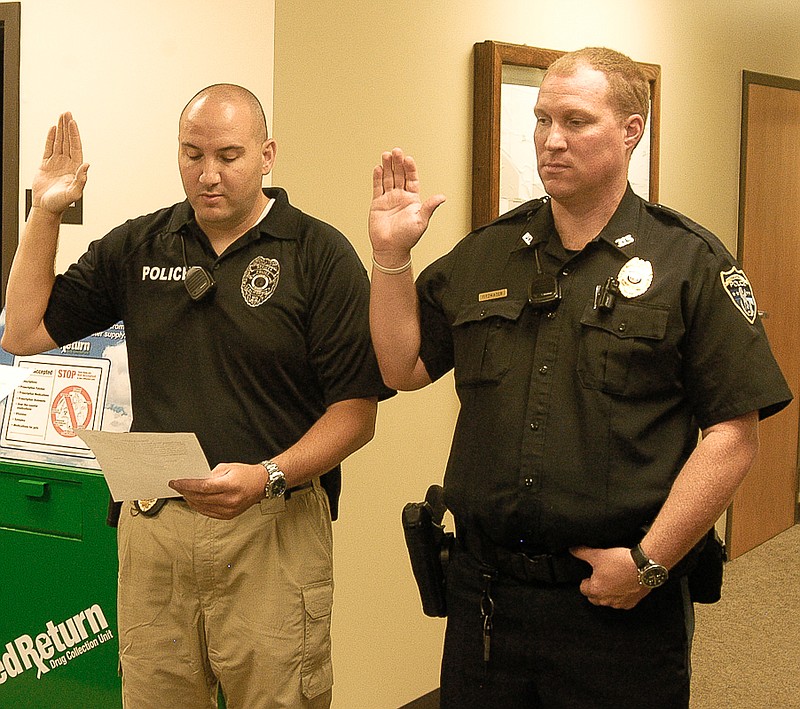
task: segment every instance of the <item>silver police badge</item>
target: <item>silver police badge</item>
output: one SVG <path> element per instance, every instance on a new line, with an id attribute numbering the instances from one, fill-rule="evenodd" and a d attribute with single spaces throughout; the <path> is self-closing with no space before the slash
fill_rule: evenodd
<path id="1" fill-rule="evenodd" d="M 747 277 L 743 271 L 735 266 L 732 266 L 729 270 L 720 272 L 720 276 L 723 287 L 733 303 L 750 324 L 754 324 L 758 312 L 755 297 L 750 283 Z"/>
<path id="2" fill-rule="evenodd" d="M 241 287 L 242 296 L 247 304 L 252 307 L 258 307 L 268 300 L 276 290 L 280 274 L 280 263 L 276 260 L 257 255 L 248 266 L 242 278 Z"/>
<path id="3" fill-rule="evenodd" d="M 635 298 L 645 293 L 651 285 L 653 280 L 653 271 L 652 264 L 648 261 L 635 257 L 624 264 L 617 277 L 619 284 L 619 290 L 622 295 L 627 298 Z"/>

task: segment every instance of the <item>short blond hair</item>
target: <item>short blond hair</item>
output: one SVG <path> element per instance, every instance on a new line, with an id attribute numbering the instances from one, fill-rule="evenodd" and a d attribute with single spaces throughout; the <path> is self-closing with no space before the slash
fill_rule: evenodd
<path id="1" fill-rule="evenodd" d="M 649 83 L 642 70 L 631 58 L 617 51 L 603 47 L 587 47 L 563 55 L 553 62 L 545 73 L 545 77 L 550 74 L 562 76 L 572 76 L 580 66 L 587 66 L 605 75 L 609 86 L 608 93 L 609 101 L 621 118 L 636 114 L 641 115 L 645 123 L 649 112 L 649 100 L 650 92 Z"/>

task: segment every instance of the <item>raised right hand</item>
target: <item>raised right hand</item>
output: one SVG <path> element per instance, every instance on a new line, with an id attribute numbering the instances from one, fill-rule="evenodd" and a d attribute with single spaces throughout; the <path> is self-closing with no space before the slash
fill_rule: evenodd
<path id="1" fill-rule="evenodd" d="M 71 204 L 80 198 L 87 180 L 88 163 L 83 163 L 82 146 L 77 124 L 73 119 L 71 113 L 67 112 L 59 116 L 58 124 L 49 129 L 42 162 L 34 178 L 32 188 L 32 206 L 45 210 L 53 214 L 59 215 Z"/>
<path id="2" fill-rule="evenodd" d="M 404 155 L 402 149 L 396 148 L 389 152 L 383 152 L 380 164 L 373 169 L 373 196 L 369 217 L 369 233 L 374 253 L 380 262 L 387 267 L 402 265 L 394 262 L 395 257 L 405 260 L 412 247 L 418 242 L 425 230 L 434 211 L 446 198 L 442 195 L 435 195 L 422 203 L 419 192 L 419 180 L 415 162 L 412 157 Z"/>

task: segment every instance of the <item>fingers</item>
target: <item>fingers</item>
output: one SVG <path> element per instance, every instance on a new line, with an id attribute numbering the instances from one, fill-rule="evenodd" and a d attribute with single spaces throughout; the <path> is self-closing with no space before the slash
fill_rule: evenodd
<path id="1" fill-rule="evenodd" d="M 48 160 L 53 154 L 57 128 L 53 125 L 49 130 L 47 135 L 45 148 L 43 156 L 43 160 Z"/>
<path id="2" fill-rule="evenodd" d="M 51 127 L 48 132 L 43 159 L 64 157 L 78 164 L 83 163 L 82 150 L 82 144 L 78 127 L 70 112 L 66 112 L 60 115 L 56 125 Z"/>
<path id="3" fill-rule="evenodd" d="M 66 113 L 67 143 L 69 156 L 74 162 L 83 163 L 82 148 L 82 144 L 77 124 L 73 119 L 71 113 Z"/>
<path id="4" fill-rule="evenodd" d="M 391 151 L 382 152 L 380 165 L 376 166 L 373 171 L 373 197 L 377 197 L 394 189 L 398 189 L 413 192 L 419 192 L 419 180 L 415 160 L 410 156 L 405 156 L 401 148 L 395 148 Z"/>

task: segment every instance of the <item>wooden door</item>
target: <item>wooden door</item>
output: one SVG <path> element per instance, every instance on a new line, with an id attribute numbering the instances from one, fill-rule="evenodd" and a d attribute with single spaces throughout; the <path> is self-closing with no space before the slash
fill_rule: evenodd
<path id="1" fill-rule="evenodd" d="M 774 353 L 795 396 L 800 396 L 800 81 L 744 72 L 743 84 L 742 139 L 740 175 L 739 258 L 753 286 L 759 310 Z M 798 402 L 797 398 L 785 410 L 760 423 L 760 450 L 756 463 L 738 492 L 728 513 L 726 534 L 730 557 L 737 557 L 795 524 L 798 498 Z"/>

